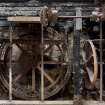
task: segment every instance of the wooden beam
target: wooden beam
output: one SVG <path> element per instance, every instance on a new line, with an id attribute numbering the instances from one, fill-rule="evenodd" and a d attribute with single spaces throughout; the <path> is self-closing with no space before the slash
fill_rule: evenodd
<path id="1" fill-rule="evenodd" d="M 65 101 L 61 100 L 63 101 L 60 100 L 56 101 L 34 101 L 26 100 L 28 101 L 24 100 L 15 100 L 11 101 L 7 100 L 0 100 L 0 105 L 73 105 L 73 100 L 69 100 Z M 103 100 L 102 102 L 98 101 L 91 101 L 93 100 L 87 101 L 83 100 L 83 105 L 105 105 L 105 103 Z"/>
<path id="2" fill-rule="evenodd" d="M 29 101 L 31 100 L 24 101 L 26 100 L 22 101 L 19 101 L 15 100 L 11 101 L 7 100 L 0 100 L 0 105 L 12 105 L 10 104 L 15 105 L 73 105 L 73 101 Z"/>
<path id="3" fill-rule="evenodd" d="M 6 19 L 10 22 L 16 22 L 29 23 L 40 23 L 41 21 L 40 17 L 28 16 L 11 16 L 13 17 L 9 17 Z"/>

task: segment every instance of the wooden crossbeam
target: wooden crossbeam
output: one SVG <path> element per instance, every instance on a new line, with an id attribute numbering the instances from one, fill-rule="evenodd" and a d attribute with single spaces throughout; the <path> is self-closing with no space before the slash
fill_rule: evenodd
<path id="1" fill-rule="evenodd" d="M 31 100 L 24 101 L 26 100 L 22 101 L 23 100 L 19 101 L 21 100 L 15 100 L 11 101 L 7 100 L 0 100 L 0 105 L 73 105 L 73 100 L 67 101 L 60 101 L 62 100 L 56 101 L 29 101 Z M 90 100 L 92 101 L 87 101 L 83 100 L 83 105 L 105 105 L 105 102 L 103 101 L 99 102 L 101 101 L 94 101 Z"/>
<path id="2" fill-rule="evenodd" d="M 41 21 L 40 17 L 36 16 L 37 17 L 31 16 L 11 16 L 13 17 L 9 17 L 6 19 L 10 22 L 16 22 L 29 23 L 40 23 Z"/>
<path id="3" fill-rule="evenodd" d="M 24 101 L 26 100 L 22 101 L 19 101 L 15 100 L 11 101 L 7 100 L 0 100 L 0 105 L 12 105 L 10 104 L 15 105 L 73 105 L 73 101 L 29 101 L 31 100 Z"/>

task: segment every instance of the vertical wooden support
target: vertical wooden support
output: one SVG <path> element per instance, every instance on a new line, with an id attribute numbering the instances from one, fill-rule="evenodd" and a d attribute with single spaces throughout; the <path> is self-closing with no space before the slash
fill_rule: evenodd
<path id="1" fill-rule="evenodd" d="M 32 92 L 34 96 L 35 94 L 35 68 L 33 66 L 32 73 Z"/>
<path id="2" fill-rule="evenodd" d="M 99 43 L 100 47 L 100 101 L 102 101 L 103 89 L 103 66 L 102 61 L 103 63 L 102 56 L 103 56 L 102 49 L 102 20 L 100 23 L 100 45 Z"/>
<path id="3" fill-rule="evenodd" d="M 44 43 L 43 36 L 44 38 L 43 33 L 43 24 L 41 24 L 41 101 L 44 101 L 44 60 L 43 55 L 44 57 L 43 50 Z"/>
<path id="4" fill-rule="evenodd" d="M 11 102 L 12 98 L 12 38 L 13 28 L 11 23 L 9 27 L 10 35 L 10 52 L 9 65 L 9 99 Z"/>
<path id="5" fill-rule="evenodd" d="M 73 63 L 74 75 L 74 105 L 81 105 L 81 99 L 80 101 L 81 97 L 81 89 L 82 79 L 82 75 L 80 65 L 80 36 L 82 28 L 82 18 L 76 18 L 75 21 L 74 33 L 73 42 L 73 55 L 74 59 Z M 81 8 L 76 8 L 76 15 L 77 17 L 81 17 L 82 15 Z"/>

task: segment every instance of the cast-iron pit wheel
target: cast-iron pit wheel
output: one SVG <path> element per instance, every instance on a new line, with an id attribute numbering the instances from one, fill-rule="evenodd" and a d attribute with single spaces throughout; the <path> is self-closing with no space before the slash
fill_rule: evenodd
<path id="1" fill-rule="evenodd" d="M 12 46 L 12 75 L 13 79 L 12 83 L 13 89 L 12 88 L 13 94 L 14 96 L 20 99 L 26 99 L 31 100 L 40 99 L 41 95 L 41 54 L 41 46 L 40 42 L 37 42 L 36 45 L 34 41 L 34 44 L 18 43 L 13 43 Z M 60 91 L 65 85 L 68 81 L 70 76 L 70 69 L 68 69 L 68 66 L 66 61 L 64 55 L 61 43 L 57 43 L 51 42 L 47 41 L 49 42 L 45 42 L 43 46 L 44 46 L 44 99 L 46 99 L 54 95 Z M 10 49 L 9 45 L 10 44 L 4 43 L 2 47 L 1 56 L 1 62 L 2 68 L 0 76 L 0 78 L 4 86 L 9 90 L 9 61 Z"/>
<path id="2" fill-rule="evenodd" d="M 90 40 L 89 40 L 85 42 L 81 52 L 82 54 L 83 63 L 83 67 L 85 74 L 84 76 L 85 80 L 85 84 L 86 88 L 91 89 L 92 89 L 96 86 L 95 85 L 97 79 L 98 71 L 98 64 L 96 50 L 94 45 L 92 41 Z"/>

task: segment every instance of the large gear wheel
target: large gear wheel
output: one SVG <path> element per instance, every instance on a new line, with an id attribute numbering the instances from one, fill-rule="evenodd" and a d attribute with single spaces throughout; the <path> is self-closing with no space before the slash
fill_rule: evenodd
<path id="1" fill-rule="evenodd" d="M 81 53 L 83 62 L 84 75 L 86 76 L 84 76 L 85 80 L 85 87 L 89 89 L 93 89 L 95 86 L 96 80 L 97 82 L 98 70 L 98 63 L 96 50 L 94 45 L 92 41 L 90 40 L 89 40 L 85 42 L 84 43 Z"/>
<path id="2" fill-rule="evenodd" d="M 13 79 L 12 83 L 13 89 L 13 95 L 18 98 L 21 99 L 26 99 L 30 100 L 37 99 L 35 100 L 40 99 L 41 95 L 41 47 L 42 49 L 41 44 L 39 40 L 37 40 L 37 36 L 36 39 L 37 41 L 33 43 L 15 43 L 15 41 L 12 45 L 12 75 Z M 44 54 L 43 58 L 44 56 L 44 99 L 46 99 L 56 94 L 57 93 L 65 86 L 69 79 L 70 75 L 70 65 L 68 65 L 66 58 L 67 58 L 66 50 L 64 51 L 63 47 L 64 41 L 59 40 L 55 39 L 58 37 L 57 35 L 59 34 L 59 36 L 60 38 L 63 34 L 62 35 L 56 32 L 53 28 L 52 31 L 55 31 L 53 35 L 52 36 L 52 32 L 48 32 L 46 36 L 45 37 L 44 46 L 43 44 L 44 49 L 43 50 Z M 9 58 L 10 52 L 10 48 L 8 43 L 4 43 L 0 46 L 2 46 L 0 58 L 1 62 L 1 69 L 0 78 L 5 88 L 9 89 L 9 62 L 10 56 Z M 23 40 L 28 38 L 30 40 L 34 39 L 35 37 L 28 37 L 23 35 L 22 37 L 19 37 Z"/>

